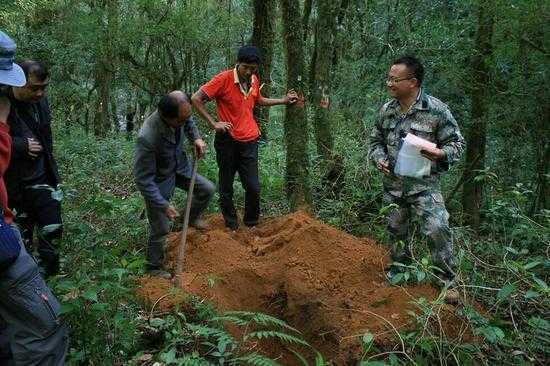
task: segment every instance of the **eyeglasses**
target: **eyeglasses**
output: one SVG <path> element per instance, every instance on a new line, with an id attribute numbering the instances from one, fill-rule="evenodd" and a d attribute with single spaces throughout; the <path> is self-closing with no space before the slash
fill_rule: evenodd
<path id="1" fill-rule="evenodd" d="M 386 84 L 391 84 L 393 85 L 405 80 L 409 80 L 415 78 L 414 75 L 409 75 L 409 76 L 401 78 L 388 78 L 385 80 Z"/>

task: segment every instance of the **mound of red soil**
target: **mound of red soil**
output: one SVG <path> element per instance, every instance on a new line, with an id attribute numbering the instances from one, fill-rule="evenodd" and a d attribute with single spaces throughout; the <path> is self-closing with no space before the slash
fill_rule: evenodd
<path id="1" fill-rule="evenodd" d="M 389 259 L 386 250 L 371 240 L 355 237 L 317 221 L 304 212 L 298 212 L 266 220 L 255 229 L 242 228 L 234 233 L 225 228 L 221 216 L 209 217 L 210 230 L 203 232 L 189 230 L 182 289 L 212 301 L 219 310 L 247 310 L 267 313 L 283 319 L 303 333 L 302 337 L 337 365 L 352 364 L 361 354 L 359 338 L 367 331 L 373 334 L 378 344 L 389 346 L 397 343 L 396 332 L 408 326 L 411 321 L 407 311 L 418 309 L 411 301 L 422 297 L 431 300 L 438 294 L 431 286 L 423 285 L 403 288 L 387 285 L 383 270 Z M 143 278 L 138 292 L 159 310 L 166 310 L 182 300 L 170 295 L 168 280 Z M 447 308 L 442 310 L 445 325 L 454 335 L 461 331 L 460 320 Z M 173 233 L 169 240 L 169 261 L 173 268 L 181 233 Z"/>

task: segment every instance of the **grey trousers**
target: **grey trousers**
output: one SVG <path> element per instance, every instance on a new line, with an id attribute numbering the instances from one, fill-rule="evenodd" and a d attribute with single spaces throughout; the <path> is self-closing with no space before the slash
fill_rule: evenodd
<path id="1" fill-rule="evenodd" d="M 148 244 L 147 253 L 147 265 L 149 269 L 156 269 L 162 267 L 165 260 L 166 238 L 171 229 L 172 223 L 165 213 L 166 210 L 153 207 L 146 201 L 146 209 L 149 226 Z M 199 218 L 199 217 L 206 208 L 208 204 L 215 192 L 215 187 L 213 183 L 201 175 L 197 175 L 194 188 L 189 221 L 190 223 Z M 188 191 L 190 182 L 190 178 L 178 175 L 176 178 L 176 187 Z"/>
<path id="2" fill-rule="evenodd" d="M 16 366 L 60 366 L 65 364 L 65 357 L 68 345 L 68 337 L 67 330 L 59 318 L 60 304 L 40 275 L 35 261 L 26 251 L 21 242 L 21 251 L 17 260 L 5 272 L 0 274 L 0 316 L 8 327 L 1 331 L 8 332 L 13 361 Z"/>

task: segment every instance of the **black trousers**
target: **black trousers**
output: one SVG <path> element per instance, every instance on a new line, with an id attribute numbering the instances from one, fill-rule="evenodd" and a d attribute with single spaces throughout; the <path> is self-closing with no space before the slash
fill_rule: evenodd
<path id="1" fill-rule="evenodd" d="M 61 206 L 59 201 L 53 198 L 51 190 L 46 188 L 36 187 L 38 188 L 25 188 L 23 193 L 21 202 L 14 203 L 14 208 L 17 210 L 16 221 L 20 228 L 23 240 L 29 252 L 32 252 L 34 231 L 37 230 L 39 264 L 46 277 L 59 273 L 59 256 L 55 241 L 62 238 L 62 229 Z"/>
<path id="2" fill-rule="evenodd" d="M 243 219 L 244 224 L 248 226 L 253 226 L 258 223 L 260 211 L 260 186 L 258 174 L 258 142 L 255 140 L 248 142 L 240 142 L 233 139 L 229 133 L 217 133 L 215 139 L 216 158 L 219 170 L 219 201 L 221 210 L 227 227 L 234 229 L 238 228 L 239 222 L 233 200 L 233 185 L 236 172 L 238 173 L 243 187 L 245 191 L 245 207 Z"/>

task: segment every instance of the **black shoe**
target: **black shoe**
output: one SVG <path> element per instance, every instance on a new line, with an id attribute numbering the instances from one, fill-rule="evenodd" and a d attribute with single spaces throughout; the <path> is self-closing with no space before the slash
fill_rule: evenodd
<path id="1" fill-rule="evenodd" d="M 239 227 L 239 223 L 237 222 L 229 221 L 225 220 L 225 226 L 231 230 L 233 231 L 237 231 Z"/>

